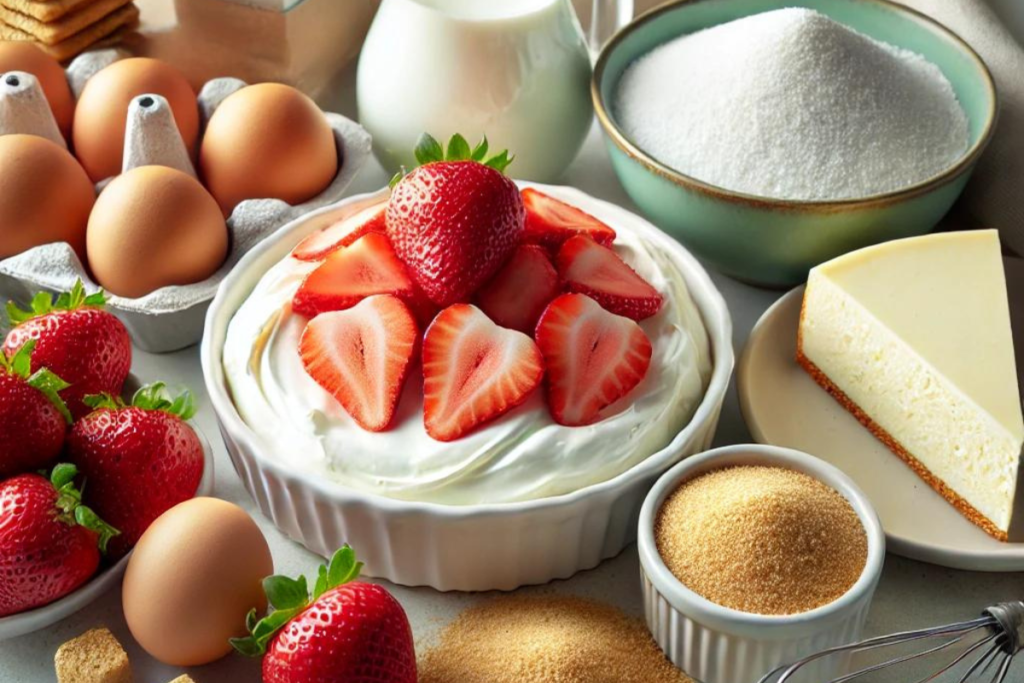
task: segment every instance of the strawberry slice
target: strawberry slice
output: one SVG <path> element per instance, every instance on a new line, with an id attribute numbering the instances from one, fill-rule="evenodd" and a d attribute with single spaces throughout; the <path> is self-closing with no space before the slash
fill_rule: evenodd
<path id="1" fill-rule="evenodd" d="M 641 277 L 610 248 L 603 246 L 586 236 L 576 236 L 566 241 L 559 250 L 556 261 L 558 271 L 565 287 L 569 291 L 588 295 L 610 312 L 639 321 L 656 314 L 662 306 L 663 298 L 652 286 Z"/>
<path id="2" fill-rule="evenodd" d="M 543 313 L 537 327 L 536 338 L 548 369 L 547 387 L 549 408 L 555 421 L 562 425 L 577 426 L 591 424 L 600 419 L 600 411 L 629 393 L 645 376 L 649 367 L 652 353 L 652 343 L 637 323 L 625 317 L 608 312 L 592 299 L 582 294 L 564 294 L 553 301 Z"/>
<path id="3" fill-rule="evenodd" d="M 521 245 L 506 264 L 497 274 L 478 294 L 478 302 L 484 313 L 500 326 L 517 330 L 532 335 L 537 321 L 548 303 L 558 295 L 560 288 L 559 277 L 544 248 L 536 245 Z"/>
<path id="4" fill-rule="evenodd" d="M 293 308 L 297 313 L 311 317 L 327 311 L 337 311 L 350 308 L 369 296 L 380 294 L 392 294 L 411 301 L 417 294 L 417 289 L 385 236 L 380 234 L 372 233 L 360 238 L 353 244 L 334 253 L 323 263 L 309 274 L 296 293 L 293 302 Z"/>
<path id="5" fill-rule="evenodd" d="M 441 312 L 427 330 L 423 345 L 424 399 L 424 419 L 427 433 L 439 441 L 453 441 L 478 426 L 503 414 L 523 402 L 541 381 L 544 371 L 541 353 L 531 338 L 523 333 L 499 327 L 477 308 L 468 304 L 454 304 Z"/>
<path id="6" fill-rule="evenodd" d="M 610 247 L 616 237 L 615 231 L 603 222 L 576 207 L 561 201 L 532 188 L 524 188 L 521 193 L 526 210 L 524 242 L 542 245 L 554 254 L 567 239 L 580 234 L 587 235 L 600 244 Z"/>
<path id="7" fill-rule="evenodd" d="M 387 206 L 378 204 L 370 207 L 307 236 L 292 250 L 292 257 L 302 261 L 320 261 L 341 248 L 349 246 L 365 235 L 371 233 L 385 234 L 386 230 L 385 217 Z"/>
<path id="8" fill-rule="evenodd" d="M 333 395 L 354 420 L 368 431 L 384 431 L 391 422 L 412 362 L 419 331 L 412 313 L 402 300 L 390 295 L 380 295 L 367 298 L 348 310 L 322 313 L 308 323 L 300 340 L 299 351 L 306 372 L 323 388 Z"/>

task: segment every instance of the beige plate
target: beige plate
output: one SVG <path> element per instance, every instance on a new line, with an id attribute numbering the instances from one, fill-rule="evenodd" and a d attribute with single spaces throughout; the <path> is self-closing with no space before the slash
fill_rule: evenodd
<path id="1" fill-rule="evenodd" d="M 981 571 L 1024 571 L 1024 543 L 1006 544 L 996 541 L 969 522 L 919 478 L 822 389 L 795 363 L 796 333 L 804 287 L 800 287 L 788 293 L 766 311 L 753 330 L 738 365 L 737 383 L 742 412 L 755 441 L 800 450 L 821 458 L 845 471 L 866 493 L 878 513 L 887 537 L 889 550 L 903 556 L 953 568 Z M 1017 259 L 1005 259 L 1018 357 L 1018 370 L 1024 366 L 1024 261 Z"/>

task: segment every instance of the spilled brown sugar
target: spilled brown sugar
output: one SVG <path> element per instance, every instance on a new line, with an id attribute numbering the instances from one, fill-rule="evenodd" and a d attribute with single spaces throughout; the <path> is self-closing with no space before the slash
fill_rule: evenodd
<path id="1" fill-rule="evenodd" d="M 641 621 L 630 617 L 611 606 L 575 597 L 513 595 L 494 599 L 465 611 L 442 633 L 439 644 L 426 652 L 419 662 L 419 683 L 693 683 L 667 660 Z"/>
<path id="2" fill-rule="evenodd" d="M 851 588 L 863 572 L 867 557 L 867 537 L 861 522 L 849 502 L 835 490 L 811 476 L 783 468 L 762 466 L 742 466 L 713 471 L 685 483 L 663 503 L 655 527 L 656 546 L 668 569 L 688 588 L 719 605 L 750 613 L 780 615 L 803 613 L 835 601 Z"/>

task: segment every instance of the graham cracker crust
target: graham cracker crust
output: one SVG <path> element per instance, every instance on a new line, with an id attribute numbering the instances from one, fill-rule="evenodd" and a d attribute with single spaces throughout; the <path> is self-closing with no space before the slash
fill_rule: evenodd
<path id="1" fill-rule="evenodd" d="M 805 309 L 802 305 L 797 337 L 796 361 L 804 370 L 844 408 L 849 412 L 879 440 L 896 455 L 932 488 L 971 522 L 999 541 L 1008 543 L 1008 534 L 1000 529 L 989 519 L 937 477 L 893 437 L 870 417 L 821 371 L 802 351 L 802 326 Z"/>

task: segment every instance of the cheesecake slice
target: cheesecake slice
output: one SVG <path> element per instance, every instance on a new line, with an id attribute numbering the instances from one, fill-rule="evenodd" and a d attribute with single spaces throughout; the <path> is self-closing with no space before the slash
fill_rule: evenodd
<path id="1" fill-rule="evenodd" d="M 1024 541 L 1024 468 L 1022 462 L 1024 427 L 1001 250 L 996 230 L 936 234 L 888 242 L 856 251 L 812 269 L 804 297 L 798 335 L 797 360 L 813 378 L 967 518 L 1000 541 Z"/>

